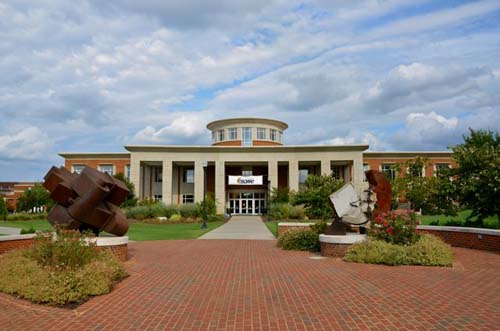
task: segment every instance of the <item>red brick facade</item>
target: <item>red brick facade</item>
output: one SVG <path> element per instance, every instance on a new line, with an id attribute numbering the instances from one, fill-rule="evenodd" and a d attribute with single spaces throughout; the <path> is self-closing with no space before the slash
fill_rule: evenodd
<path id="1" fill-rule="evenodd" d="M 449 244 L 456 247 L 460 247 L 483 250 L 496 252 L 500 252 L 500 230 L 498 235 L 484 234 L 476 232 L 455 231 L 437 230 L 430 229 L 426 227 L 425 229 L 419 229 L 418 231 L 421 233 L 428 233 L 440 237 L 444 241 Z"/>
<path id="2" fill-rule="evenodd" d="M 112 164 L 115 170 L 115 174 L 119 173 L 126 174 L 126 166 L 130 164 L 130 159 L 118 159 L 105 158 L 101 159 L 65 159 L 65 166 L 68 170 L 72 171 L 72 165 L 83 165 L 88 166 L 95 169 L 99 169 L 99 165 L 107 165 Z"/>
<path id="3" fill-rule="evenodd" d="M 33 187 L 36 184 L 32 182 L 0 182 L 0 197 L 4 198 L 6 202 L 7 208 L 9 211 L 13 212 L 17 210 L 17 202 L 19 198 L 24 192 L 26 190 Z"/>

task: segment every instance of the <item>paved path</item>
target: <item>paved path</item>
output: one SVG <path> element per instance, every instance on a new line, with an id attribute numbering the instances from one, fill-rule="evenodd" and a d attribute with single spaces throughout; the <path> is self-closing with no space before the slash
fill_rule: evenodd
<path id="1" fill-rule="evenodd" d="M 315 255 L 305 252 L 284 251 L 275 247 L 275 241 L 255 240 L 173 240 L 166 241 L 137 242 L 129 244 L 131 259 L 126 265 L 130 276 L 117 285 L 112 293 L 91 299 L 74 310 L 35 305 L 0 292 L 0 330 L 16 331 L 21 330 L 226 330 L 385 330 L 498 330 L 500 325 L 500 255 L 474 250 L 454 248 L 456 266 L 451 268 L 407 266 L 397 267 L 349 263 L 334 258 L 310 259 Z"/>
<path id="2" fill-rule="evenodd" d="M 261 240 L 275 240 L 274 236 L 263 222 L 259 216 L 233 216 L 228 222 L 200 237 L 199 239 L 238 239 Z"/>

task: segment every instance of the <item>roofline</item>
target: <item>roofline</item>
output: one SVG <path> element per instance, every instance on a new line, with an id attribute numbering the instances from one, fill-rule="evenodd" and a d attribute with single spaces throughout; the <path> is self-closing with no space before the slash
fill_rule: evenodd
<path id="1" fill-rule="evenodd" d="M 178 152 L 183 150 L 193 152 L 220 152 L 224 151 L 241 152 L 246 152 L 254 151 L 263 152 L 261 151 L 270 152 L 280 150 L 289 150 L 293 151 L 308 150 L 326 151 L 327 150 L 349 150 L 362 151 L 366 150 L 370 146 L 363 144 L 353 144 L 349 145 L 290 145 L 256 146 L 193 146 L 171 145 L 128 145 L 123 147 L 130 152 L 141 151 L 176 151 Z"/>
<path id="2" fill-rule="evenodd" d="M 363 154 L 364 156 L 381 157 L 387 156 L 392 157 L 400 156 L 404 157 L 421 156 L 431 156 L 435 157 L 437 156 L 450 157 L 453 155 L 453 151 L 445 150 L 447 151 L 364 151 Z"/>
<path id="3" fill-rule="evenodd" d="M 212 130 L 217 128 L 217 126 L 226 124 L 242 122 L 257 123 L 261 122 L 271 124 L 278 127 L 282 130 L 286 130 L 288 128 L 288 124 L 282 121 L 273 119 L 266 118 L 252 117 L 243 117 L 241 118 L 230 118 L 217 120 L 210 122 L 206 125 L 207 129 Z"/>
<path id="4" fill-rule="evenodd" d="M 90 157 L 97 158 L 103 158 L 124 159 L 129 159 L 130 157 L 130 153 L 128 152 L 64 152 L 62 153 L 58 153 L 58 155 L 62 157 L 67 159 L 70 158 L 92 158 Z"/>

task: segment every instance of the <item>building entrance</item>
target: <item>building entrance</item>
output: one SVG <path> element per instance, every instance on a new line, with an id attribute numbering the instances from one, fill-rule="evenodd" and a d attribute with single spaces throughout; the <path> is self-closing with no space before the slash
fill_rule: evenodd
<path id="1" fill-rule="evenodd" d="M 264 213 L 266 209 L 266 192 L 256 191 L 243 191 L 239 192 L 228 192 L 228 212 L 233 215 L 259 215 Z"/>

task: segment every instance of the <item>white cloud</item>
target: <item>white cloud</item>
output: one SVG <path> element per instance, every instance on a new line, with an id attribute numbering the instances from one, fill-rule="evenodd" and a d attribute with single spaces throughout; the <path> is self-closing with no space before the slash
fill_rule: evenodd
<path id="1" fill-rule="evenodd" d="M 52 142 L 46 133 L 36 127 L 32 126 L 25 128 L 16 133 L 0 135 L 0 158 L 5 159 L 11 159 L 32 160 L 41 158 L 46 156 L 52 146 Z"/>

